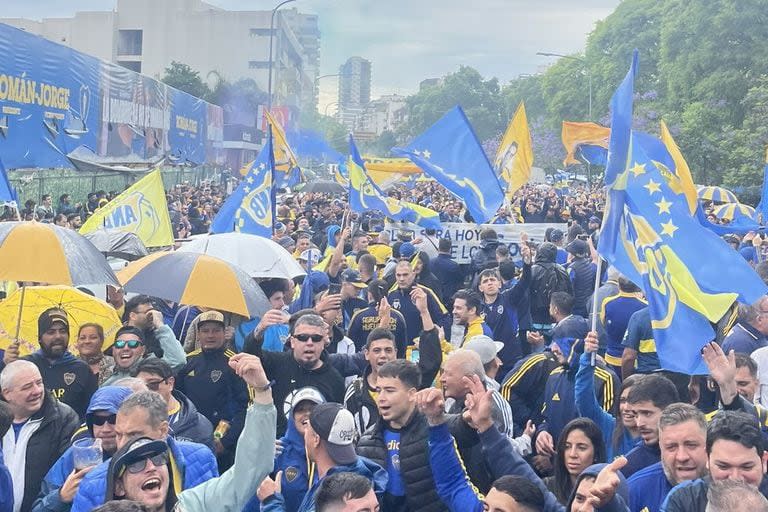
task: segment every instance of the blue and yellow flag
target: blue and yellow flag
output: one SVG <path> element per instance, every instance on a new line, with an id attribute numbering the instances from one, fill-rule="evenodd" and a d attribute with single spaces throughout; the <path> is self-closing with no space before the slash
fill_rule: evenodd
<path id="1" fill-rule="evenodd" d="M 699 206 L 696 187 L 693 181 L 690 170 L 679 148 L 673 138 L 663 119 L 660 124 L 660 138 L 669 153 L 674 164 L 674 168 L 670 169 L 671 175 L 667 180 L 670 186 L 674 190 L 680 190 L 685 196 L 689 208 L 689 212 L 693 215 Z"/>
<path id="2" fill-rule="evenodd" d="M 604 182 L 606 186 L 613 186 L 616 179 L 623 175 L 628 168 L 628 161 L 630 141 L 632 128 L 633 109 L 634 80 L 637 73 L 638 63 L 638 51 L 634 49 L 630 68 L 622 82 L 615 92 L 610 101 L 611 113 L 611 132 L 608 146 L 609 150 L 605 171 Z"/>
<path id="3" fill-rule="evenodd" d="M 303 177 L 298 161 L 287 140 L 283 127 L 275 119 L 269 111 L 265 109 L 264 115 L 272 132 L 272 143 L 274 155 L 275 169 L 275 183 L 277 188 L 288 187 L 292 187 L 298 184 L 302 181 Z"/>
<path id="4" fill-rule="evenodd" d="M 174 239 L 168 209 L 165 191 L 160 170 L 156 169 L 100 208 L 80 227 L 79 234 L 85 234 L 104 228 L 133 233 L 138 236 L 147 247 L 163 247 L 173 245 Z"/>
<path id="5" fill-rule="evenodd" d="M 534 158 L 530 131 L 528 125 L 524 103 L 521 101 L 501 140 L 494 163 L 494 167 L 500 182 L 505 191 L 508 198 L 512 197 L 514 193 L 529 181 Z"/>
<path id="6" fill-rule="evenodd" d="M 494 216 L 504 200 L 504 193 L 488 160 L 472 128 L 461 107 L 457 106 L 446 114 L 426 131 L 409 144 L 406 148 L 393 148 L 392 153 L 407 157 L 464 203 L 476 223 L 485 223 Z"/>
<path id="7" fill-rule="evenodd" d="M 349 177 L 349 203 L 352 210 L 360 213 L 370 210 L 377 210 L 383 212 L 385 216 L 398 221 L 413 222 L 423 227 L 440 229 L 440 225 L 438 213 L 430 209 L 385 196 L 375 183 L 367 175 L 365 165 L 357 149 L 352 134 L 349 139 L 350 154 L 346 165 Z"/>
<path id="8" fill-rule="evenodd" d="M 348 187 L 349 181 L 347 175 L 346 162 L 341 161 L 335 166 L 334 171 L 334 181 L 340 185 L 344 187 Z"/>
<path id="9" fill-rule="evenodd" d="M 569 185 L 570 181 L 567 173 L 562 171 L 556 171 L 553 181 L 553 187 L 556 191 L 559 196 L 565 196 L 569 194 Z"/>
<path id="10" fill-rule="evenodd" d="M 241 232 L 269 238 L 273 233 L 273 226 L 275 215 L 275 189 L 273 185 L 274 169 L 274 156 L 272 148 L 272 132 L 269 130 L 266 144 L 260 152 L 256 160 L 252 163 L 248 172 L 239 185 L 222 206 L 213 221 L 210 229 L 211 233 Z"/>
<path id="11" fill-rule="evenodd" d="M 615 124 L 610 137 L 621 137 L 620 149 L 626 142 L 625 167 L 619 170 L 615 166 L 597 251 L 622 273 L 643 288 L 649 304 L 654 335 L 662 368 L 689 374 L 708 373 L 700 355 L 701 348 L 716 337 L 711 322 L 717 322 L 736 300 L 746 303 L 756 302 L 768 289 L 740 255 L 734 251 L 721 239 L 701 226 L 690 214 L 685 196 L 672 191 L 656 163 L 669 157 L 659 152 L 658 145 L 648 143 L 648 137 L 631 133 L 631 118 Z M 623 89 L 621 93 L 631 98 L 631 90 Z M 631 68 L 636 68 L 636 54 Z"/>
<path id="12" fill-rule="evenodd" d="M 564 166 L 576 165 L 584 161 L 593 165 L 605 165 L 607 161 L 607 152 L 610 129 L 591 122 L 576 122 L 562 121 L 561 139 L 567 154 L 563 162 Z"/>

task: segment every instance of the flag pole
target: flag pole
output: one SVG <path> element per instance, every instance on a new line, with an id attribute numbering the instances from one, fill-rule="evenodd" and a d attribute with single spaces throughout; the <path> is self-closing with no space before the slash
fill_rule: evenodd
<path id="1" fill-rule="evenodd" d="M 596 331 L 597 325 L 598 305 L 598 296 L 597 292 L 599 288 L 601 279 L 602 267 L 603 259 L 598 255 L 596 266 L 596 272 L 593 296 L 591 327 L 591 331 Z M 596 352 L 592 352 L 590 363 L 593 368 L 596 364 Z"/>

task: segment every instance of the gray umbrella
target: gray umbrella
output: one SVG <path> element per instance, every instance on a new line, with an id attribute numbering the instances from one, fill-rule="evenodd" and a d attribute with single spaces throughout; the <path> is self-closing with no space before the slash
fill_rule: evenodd
<path id="1" fill-rule="evenodd" d="M 120 258 L 129 261 L 133 261 L 149 254 L 147 249 L 139 237 L 133 233 L 125 232 L 107 228 L 94 231 L 84 235 L 98 250 L 108 257 Z"/>
<path id="2" fill-rule="evenodd" d="M 347 190 L 341 185 L 332 181 L 322 180 L 318 180 L 306 184 L 301 191 L 305 192 L 333 194 L 344 194 Z"/>

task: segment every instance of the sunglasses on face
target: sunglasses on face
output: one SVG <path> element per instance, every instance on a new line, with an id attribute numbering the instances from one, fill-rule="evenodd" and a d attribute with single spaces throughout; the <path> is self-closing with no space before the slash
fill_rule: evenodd
<path id="1" fill-rule="evenodd" d="M 167 379 L 163 379 L 158 381 L 145 382 L 145 384 L 148 389 L 148 390 L 157 392 L 159 389 L 160 385 L 167 382 Z"/>
<path id="2" fill-rule="evenodd" d="M 112 414 L 107 416 L 94 416 L 90 418 L 90 423 L 94 426 L 103 426 L 106 422 L 114 426 L 116 422 L 116 414 Z"/>
<path id="3" fill-rule="evenodd" d="M 142 345 L 142 342 L 138 340 L 131 340 L 119 339 L 114 342 L 114 346 L 119 349 L 127 347 L 133 349 L 137 348 Z"/>
<path id="4" fill-rule="evenodd" d="M 319 343 L 324 341 L 325 336 L 321 334 L 297 334 L 292 336 L 299 341 L 304 343 L 310 340 L 315 343 Z"/>
<path id="5" fill-rule="evenodd" d="M 140 460 L 126 466 L 124 468 L 121 474 L 125 471 L 132 474 L 136 474 L 142 472 L 146 467 L 147 461 L 151 460 L 155 467 L 160 467 L 168 463 L 167 451 L 149 458 Z"/>

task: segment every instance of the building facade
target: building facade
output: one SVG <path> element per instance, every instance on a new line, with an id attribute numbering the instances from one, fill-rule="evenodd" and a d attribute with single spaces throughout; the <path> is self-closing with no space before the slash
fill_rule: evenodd
<path id="1" fill-rule="evenodd" d="M 341 124 L 351 131 L 358 131 L 363 112 L 370 101 L 371 91 L 371 62 L 361 57 L 351 57 L 339 68 L 339 88 L 337 118 Z"/>

